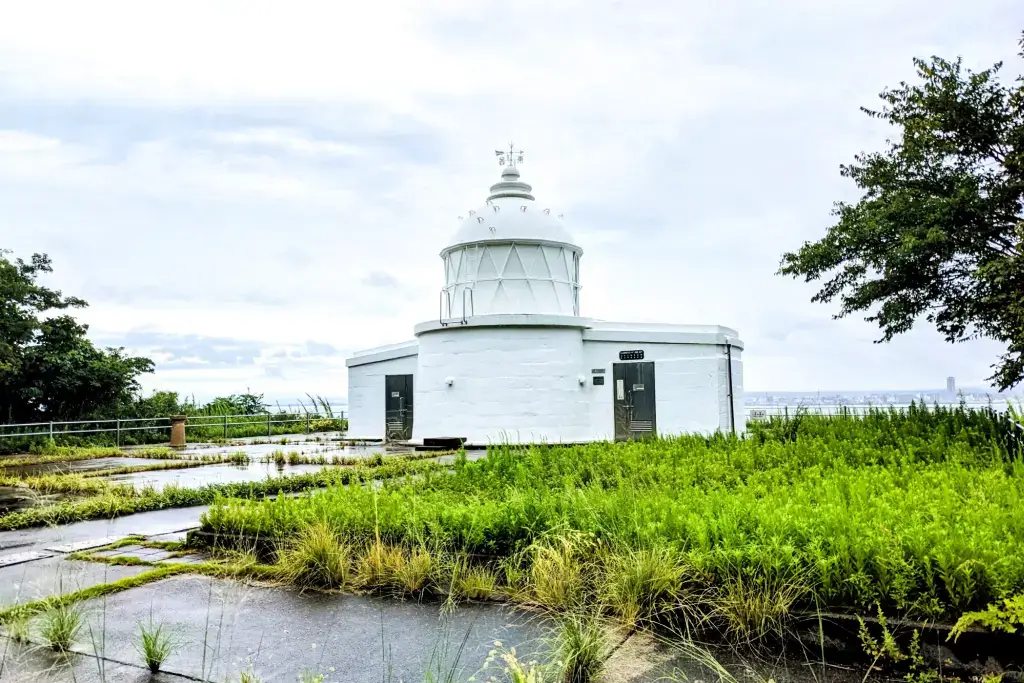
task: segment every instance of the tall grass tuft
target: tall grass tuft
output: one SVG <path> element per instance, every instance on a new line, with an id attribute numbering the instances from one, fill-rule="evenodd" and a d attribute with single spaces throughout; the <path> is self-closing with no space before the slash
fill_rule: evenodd
<path id="1" fill-rule="evenodd" d="M 561 618 L 552 638 L 552 649 L 556 654 L 556 661 L 560 682 L 565 683 L 589 683 L 598 679 L 604 669 L 611 652 L 611 648 L 604 630 L 598 619 L 594 616 L 576 613 L 566 615 Z"/>
<path id="2" fill-rule="evenodd" d="M 723 622 L 725 632 L 738 640 L 753 642 L 772 634 L 781 635 L 794 604 L 809 593 L 809 587 L 797 576 L 759 574 L 751 576 L 738 571 L 734 576 L 729 577 L 720 584 L 711 600 L 711 616 Z"/>
<path id="3" fill-rule="evenodd" d="M 176 642 L 171 633 L 166 630 L 163 624 L 154 625 L 151 618 L 148 624 L 138 623 L 139 630 L 135 644 L 136 649 L 142 657 L 144 662 L 152 673 L 157 673 L 166 660 L 174 651 L 176 647 Z"/>
<path id="4" fill-rule="evenodd" d="M 46 645 L 55 651 L 62 652 L 70 650 L 76 639 L 83 625 L 83 615 L 79 606 L 73 603 L 58 603 L 47 608 L 40 617 L 40 635 Z"/>
<path id="5" fill-rule="evenodd" d="M 23 644 L 28 644 L 31 640 L 31 615 L 22 613 L 18 615 L 6 624 L 8 636 L 15 642 Z"/>
<path id="6" fill-rule="evenodd" d="M 331 589 L 344 587 L 350 583 L 353 554 L 351 545 L 341 541 L 331 528 L 325 523 L 317 522 L 304 529 L 297 539 L 281 551 L 279 560 L 283 575 L 292 583 L 302 589 L 313 588 L 324 588 Z"/>
<path id="7" fill-rule="evenodd" d="M 599 592 L 602 603 L 623 622 L 626 627 L 632 630 L 639 624 L 651 622 L 660 614 L 673 610 L 680 591 L 683 569 L 677 558 L 669 548 L 662 547 L 651 549 L 646 548 L 638 549 L 624 548 L 605 557 Z"/>
<path id="8" fill-rule="evenodd" d="M 578 537 L 562 536 L 539 543 L 533 547 L 533 555 L 530 573 L 530 580 L 533 596 L 537 603 L 553 609 L 568 609 L 580 605 L 584 596 L 583 543 Z"/>
<path id="9" fill-rule="evenodd" d="M 461 554 L 452 559 L 450 567 L 451 575 L 449 585 L 450 599 L 488 600 L 495 596 L 498 581 L 497 572 L 485 565 L 471 563 L 465 555 Z"/>
<path id="10" fill-rule="evenodd" d="M 437 563 L 433 555 L 424 547 L 420 546 L 407 554 L 400 565 L 395 568 L 395 583 L 397 588 L 405 594 L 416 596 L 420 595 L 428 586 L 431 578 L 436 570 Z"/>

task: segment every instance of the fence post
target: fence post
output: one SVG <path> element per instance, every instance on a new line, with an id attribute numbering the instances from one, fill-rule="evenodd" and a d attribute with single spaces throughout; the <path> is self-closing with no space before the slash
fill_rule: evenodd
<path id="1" fill-rule="evenodd" d="M 170 447 L 175 448 L 184 448 L 186 444 L 185 423 L 188 416 L 182 415 L 174 415 L 169 418 L 171 424 L 170 443 Z"/>
<path id="2" fill-rule="evenodd" d="M 271 435 L 271 415 L 268 411 L 267 416 L 267 436 L 270 437 Z"/>
<path id="3" fill-rule="evenodd" d="M 223 415 L 223 437 L 226 441 L 228 434 L 228 420 L 227 415 Z"/>
<path id="4" fill-rule="evenodd" d="M 53 439 L 53 424 L 52 420 L 49 424 L 49 437 L 52 442 Z"/>
<path id="5" fill-rule="evenodd" d="M 116 426 L 116 432 L 115 443 L 118 448 L 120 447 L 120 439 L 121 423 L 120 419 L 117 419 Z"/>
<path id="6" fill-rule="evenodd" d="M 310 432 L 310 416 L 308 412 L 306 414 L 306 421 L 305 432 L 307 436 Z"/>

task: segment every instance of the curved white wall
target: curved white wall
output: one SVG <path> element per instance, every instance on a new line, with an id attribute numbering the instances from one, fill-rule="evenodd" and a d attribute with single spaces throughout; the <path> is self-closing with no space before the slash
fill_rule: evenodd
<path id="1" fill-rule="evenodd" d="M 549 442 L 590 440 L 591 436 L 590 409 L 586 386 L 579 385 L 579 376 L 586 376 L 581 329 L 576 327 L 526 327 L 480 328 L 451 327 L 420 334 L 415 387 L 416 412 L 412 439 L 449 436 L 465 437 L 471 442 Z"/>

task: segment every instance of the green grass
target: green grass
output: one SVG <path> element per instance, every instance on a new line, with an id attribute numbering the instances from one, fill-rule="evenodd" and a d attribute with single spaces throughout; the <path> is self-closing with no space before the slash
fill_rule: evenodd
<path id="1" fill-rule="evenodd" d="M 214 484 L 196 488 L 167 486 L 163 489 L 82 485 L 81 492 L 97 494 L 82 500 L 68 501 L 53 505 L 22 510 L 0 517 L 0 530 L 11 530 L 51 524 L 62 524 L 89 519 L 110 518 L 128 514 L 170 508 L 211 504 L 222 498 L 263 498 L 280 493 L 292 493 L 325 487 L 367 483 L 372 480 L 426 473 L 438 470 L 445 466 L 430 462 L 420 462 L 395 459 L 377 467 L 362 466 L 340 469 L 326 469 L 318 472 L 268 478 L 258 482 Z M 90 482 L 89 478 L 78 477 L 75 481 Z"/>
<path id="2" fill-rule="evenodd" d="M 300 535 L 280 553 L 280 562 L 283 573 L 290 581 L 301 588 L 323 588 L 328 589 L 343 588 L 350 583 L 353 561 L 353 550 L 348 544 L 341 542 L 333 531 L 325 524 L 314 524 L 303 530 Z"/>
<path id="3" fill-rule="evenodd" d="M 168 448 L 144 448 L 123 450 L 116 447 L 93 446 L 89 447 L 55 447 L 48 449 L 43 453 L 17 457 L 9 457 L 0 459 L 0 468 L 5 468 L 54 462 L 63 462 L 110 457 L 128 457 L 146 459 L 181 459 L 187 456 Z"/>
<path id="4" fill-rule="evenodd" d="M 1017 429 L 1004 417 L 988 411 L 916 408 L 905 411 L 876 411 L 864 417 L 799 415 L 752 426 L 748 438 L 690 436 L 629 443 L 605 443 L 568 447 L 494 447 L 478 462 L 458 458 L 448 469 L 384 482 L 381 487 L 333 487 L 302 498 L 267 501 L 220 499 L 203 517 L 203 527 L 227 539 L 241 535 L 290 538 L 317 521 L 354 546 L 380 541 L 400 552 L 423 545 L 454 556 L 464 553 L 478 564 L 498 563 L 516 578 L 503 589 L 526 600 L 562 610 L 592 603 L 630 623 L 691 617 L 749 640 L 775 631 L 795 612 L 819 609 L 864 613 L 878 606 L 910 617 L 951 619 L 1024 590 L 1024 472 Z"/>
<path id="5" fill-rule="evenodd" d="M 552 649 L 556 654 L 556 664 L 558 679 L 561 683 L 589 683 L 598 679 L 603 671 L 612 651 L 604 630 L 598 620 L 591 615 L 569 614 L 561 618 L 552 637 Z"/>
<path id="6" fill-rule="evenodd" d="M 176 650 L 176 640 L 163 624 L 153 624 L 151 617 L 148 624 L 138 623 L 139 632 L 136 639 L 135 646 L 148 669 L 153 673 L 157 673 L 165 661 Z"/>
<path id="7" fill-rule="evenodd" d="M 69 651 L 76 639 L 83 625 L 83 616 L 80 608 L 77 603 L 58 602 L 48 607 L 40 616 L 40 635 L 46 645 L 55 651 L 62 652 Z"/>

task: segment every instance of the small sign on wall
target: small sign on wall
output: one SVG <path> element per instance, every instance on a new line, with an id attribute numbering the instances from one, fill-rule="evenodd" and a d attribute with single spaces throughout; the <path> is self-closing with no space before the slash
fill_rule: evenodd
<path id="1" fill-rule="evenodd" d="M 748 417 L 753 420 L 760 420 L 767 419 L 767 411 L 764 409 L 751 409 L 748 414 Z"/>
<path id="2" fill-rule="evenodd" d="M 394 398 L 399 398 L 400 396 L 400 392 L 396 391 L 392 391 L 391 393 L 391 397 Z"/>
<path id="3" fill-rule="evenodd" d="M 594 376 L 593 379 L 593 385 L 595 386 L 604 385 L 605 383 L 605 377 L 603 376 Z"/>
<path id="4" fill-rule="evenodd" d="M 624 380 L 620 379 L 616 379 L 616 394 L 617 400 L 624 400 Z"/>
<path id="5" fill-rule="evenodd" d="M 619 360 L 623 361 L 638 360 L 644 360 L 644 352 L 641 348 L 641 350 L 634 350 L 620 351 L 618 355 L 619 355 Z"/>

